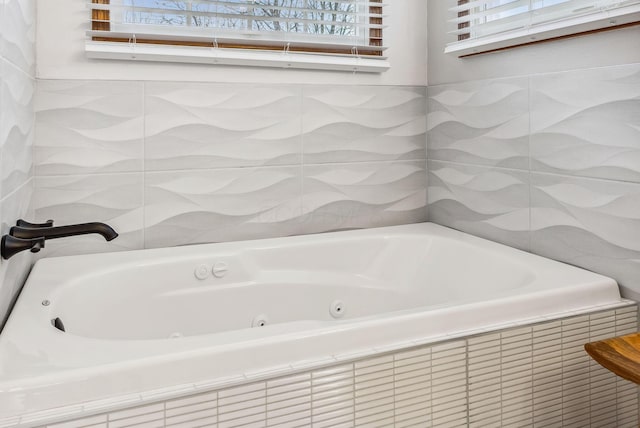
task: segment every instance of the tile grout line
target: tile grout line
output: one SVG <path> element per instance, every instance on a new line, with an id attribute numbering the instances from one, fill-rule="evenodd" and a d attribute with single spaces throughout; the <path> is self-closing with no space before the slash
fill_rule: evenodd
<path id="1" fill-rule="evenodd" d="M 356 364 L 354 361 L 352 364 L 351 362 L 352 374 L 352 398 L 353 406 L 351 410 L 352 412 L 353 425 L 355 428 L 356 424 L 356 371 L 355 366 L 356 368 Z"/>
<path id="2" fill-rule="evenodd" d="M 143 154 L 142 161 L 142 211 L 142 249 L 147 248 L 147 230 L 146 225 L 147 203 L 147 186 L 146 188 L 147 180 L 146 160 L 147 138 L 147 131 L 146 127 L 147 121 L 147 83 L 142 81 L 142 156 Z"/>
<path id="3" fill-rule="evenodd" d="M 305 96 L 305 91 L 304 87 L 300 87 L 300 124 L 299 122 L 300 130 L 300 185 L 299 214 L 300 226 L 299 233 L 306 233 L 305 222 L 304 218 L 305 214 L 305 175 L 306 171 L 305 150 L 304 120 Z"/>
<path id="4" fill-rule="evenodd" d="M 533 193 L 532 160 L 532 83 L 532 79 L 530 75 L 527 79 L 528 100 L 528 173 L 529 179 L 528 188 L 529 192 L 528 196 L 529 202 L 528 212 L 529 216 L 529 223 L 528 227 L 529 231 L 528 236 L 528 251 L 533 254 L 533 234 L 532 221 L 533 201 L 532 197 Z"/>
<path id="5" fill-rule="evenodd" d="M 466 387 L 465 385 L 466 393 L 466 420 L 467 426 L 470 426 L 470 400 L 471 402 L 470 395 L 470 370 L 469 363 L 470 359 L 469 346 L 469 340 L 467 337 L 464 341 L 465 351 L 465 367 Z"/>

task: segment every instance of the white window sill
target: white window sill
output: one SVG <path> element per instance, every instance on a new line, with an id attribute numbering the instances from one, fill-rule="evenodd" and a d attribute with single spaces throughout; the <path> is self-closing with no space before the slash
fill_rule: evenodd
<path id="1" fill-rule="evenodd" d="M 384 72 L 390 68 L 389 62 L 384 58 L 376 59 L 361 57 L 309 54 L 294 52 L 251 51 L 239 49 L 222 49 L 182 46 L 116 43 L 86 41 L 86 53 L 89 58 L 99 59 L 170 62 L 221 65 L 248 66 L 299 69 L 326 70 L 377 73 Z"/>
<path id="2" fill-rule="evenodd" d="M 525 44 L 550 39 L 628 24 L 640 21 L 640 5 L 634 5 L 626 7 L 615 9 L 558 21 L 524 29 L 502 33 L 478 39 L 452 43 L 445 48 L 445 53 L 460 56 L 472 55 Z"/>

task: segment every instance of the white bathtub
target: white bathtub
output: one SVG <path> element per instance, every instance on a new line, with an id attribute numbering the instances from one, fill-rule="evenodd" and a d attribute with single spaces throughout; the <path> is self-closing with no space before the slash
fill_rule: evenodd
<path id="1" fill-rule="evenodd" d="M 284 372 L 365 352 L 405 347 L 418 343 L 554 316 L 571 311 L 582 311 L 622 302 L 615 280 L 428 223 L 309 236 L 47 259 L 37 262 L 0 338 L 0 419 L 119 396 L 225 378 L 245 379 L 256 373 Z M 61 318 L 67 332 L 53 328 L 52 319 Z"/>

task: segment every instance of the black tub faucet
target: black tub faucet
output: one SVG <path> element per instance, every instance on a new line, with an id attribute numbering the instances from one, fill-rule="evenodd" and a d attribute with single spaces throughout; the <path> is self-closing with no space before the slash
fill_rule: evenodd
<path id="1" fill-rule="evenodd" d="M 105 238 L 106 241 L 110 241 L 118 237 L 118 233 L 111 227 L 104 223 L 95 222 L 63 226 L 53 226 L 53 221 L 50 220 L 45 223 L 39 224 L 30 223 L 23 220 L 18 220 L 17 226 L 11 227 L 9 234 L 2 238 L 0 251 L 3 259 L 8 259 L 14 255 L 22 251 L 29 250 L 34 253 L 39 251 L 44 248 L 45 240 L 88 234 L 98 234 Z"/>
<path id="2" fill-rule="evenodd" d="M 30 239 L 40 237 L 47 239 L 53 239 L 72 236 L 90 234 L 98 234 L 104 237 L 106 241 L 110 241 L 118 237 L 116 231 L 107 224 L 96 222 L 87 223 L 63 226 L 39 227 L 27 227 L 15 226 L 11 228 L 9 234 L 15 238 Z"/>

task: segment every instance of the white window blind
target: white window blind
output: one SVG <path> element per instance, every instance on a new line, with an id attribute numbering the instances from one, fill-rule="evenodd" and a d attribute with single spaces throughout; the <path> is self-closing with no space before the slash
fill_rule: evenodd
<path id="1" fill-rule="evenodd" d="M 113 52 L 129 51 L 129 59 L 154 59 L 163 52 L 176 61 L 190 57 L 193 62 L 228 63 L 243 63 L 242 58 L 247 58 L 246 65 L 298 66 L 306 68 L 334 64 L 323 68 L 354 69 L 360 67 L 361 71 L 366 71 L 367 65 L 373 65 L 371 71 L 384 66 L 369 61 L 384 62 L 383 23 L 383 0 L 87 0 L 91 13 L 87 49 L 91 57 L 114 58 Z"/>
<path id="2" fill-rule="evenodd" d="M 448 44 L 445 52 L 457 54 L 461 56 L 494 50 L 541 40 L 554 38 L 640 22 L 640 0 L 448 0 L 450 4 L 450 33 L 454 40 Z"/>

